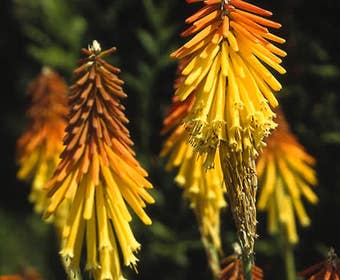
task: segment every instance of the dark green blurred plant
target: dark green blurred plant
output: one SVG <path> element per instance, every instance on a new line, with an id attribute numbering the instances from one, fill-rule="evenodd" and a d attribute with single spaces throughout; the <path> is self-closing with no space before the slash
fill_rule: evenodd
<path id="1" fill-rule="evenodd" d="M 146 154 L 150 153 L 151 146 L 152 126 L 152 120 L 155 116 L 160 117 L 159 105 L 153 101 L 160 100 L 158 96 L 163 94 L 161 84 L 161 76 L 167 68 L 176 62 L 169 59 L 169 54 L 175 47 L 174 40 L 176 29 L 176 25 L 170 21 L 170 15 L 174 8 L 175 4 L 171 1 L 165 1 L 161 2 L 152 0 L 143 0 L 143 11 L 147 20 L 147 25 L 145 28 L 141 27 L 137 27 L 136 34 L 139 45 L 135 47 L 139 50 L 140 57 L 136 63 L 136 72 L 125 74 L 124 77 L 126 84 L 138 94 L 137 102 L 138 104 L 138 114 L 139 116 L 137 120 L 138 134 L 140 141 L 140 149 Z"/>
<path id="2" fill-rule="evenodd" d="M 83 37 L 87 27 L 87 23 L 84 17 L 78 14 L 75 7 L 68 0 L 51 0 L 47 1 L 41 0 L 15 0 L 15 13 L 21 24 L 24 33 L 30 41 L 26 46 L 28 53 L 43 65 L 47 65 L 56 69 L 65 71 L 69 73 L 74 69 L 79 55 L 79 51 L 83 43 Z"/>

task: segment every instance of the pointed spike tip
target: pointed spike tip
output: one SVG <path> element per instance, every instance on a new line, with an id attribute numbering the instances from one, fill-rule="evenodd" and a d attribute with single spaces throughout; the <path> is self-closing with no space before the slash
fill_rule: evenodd
<path id="1" fill-rule="evenodd" d="M 98 54 L 99 53 L 101 52 L 101 47 L 98 41 L 97 40 L 93 40 L 92 45 L 89 45 L 88 48 L 89 51 L 92 51 Z"/>

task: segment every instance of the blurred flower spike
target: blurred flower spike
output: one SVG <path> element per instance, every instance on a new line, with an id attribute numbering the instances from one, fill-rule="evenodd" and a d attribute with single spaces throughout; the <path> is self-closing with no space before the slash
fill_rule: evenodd
<path id="1" fill-rule="evenodd" d="M 53 70 L 48 67 L 44 67 L 39 75 L 28 87 L 28 93 L 31 98 L 31 104 L 27 112 L 29 123 L 24 133 L 17 142 L 17 156 L 20 167 L 17 174 L 18 178 L 32 183 L 29 199 L 34 205 L 35 211 L 40 213 L 46 208 L 48 201 L 45 191 L 43 187 L 52 175 L 59 160 L 59 156 L 63 148 L 62 140 L 66 126 L 66 116 L 68 112 L 67 99 L 67 86 L 63 79 Z"/>
<path id="2" fill-rule="evenodd" d="M 0 280 L 43 280 L 43 279 L 38 272 L 34 267 L 25 267 L 21 270 L 23 271 L 19 274 L 11 275 L 6 275 L 0 276 Z"/>
<path id="3" fill-rule="evenodd" d="M 64 141 L 65 146 L 61 156 L 61 160 L 56 169 L 53 176 L 46 186 L 51 201 L 45 213 L 45 217 L 52 216 L 64 200 L 71 202 L 70 211 L 62 233 L 62 248 L 60 253 L 63 259 L 66 270 L 72 279 L 80 278 L 80 260 L 83 247 L 86 252 L 86 268 L 95 279 L 123 279 L 120 263 L 120 251 L 122 256 L 124 265 L 136 268 L 137 258 L 134 254 L 140 249 L 140 245 L 135 238 L 130 226 L 132 218 L 127 205 L 134 211 L 144 224 L 151 224 L 151 220 L 144 210 L 146 203 L 155 202 L 146 189 L 152 188 L 151 183 L 146 179 L 147 173 L 139 164 L 131 147 L 133 143 L 125 125 L 128 121 L 123 112 L 124 108 L 119 99 L 127 97 L 122 88 L 123 81 L 117 76 L 121 71 L 104 60 L 106 56 L 115 52 L 115 48 L 102 51 L 98 42 L 94 41 L 92 45 L 82 51 L 86 57 L 80 60 L 80 65 L 74 72 L 77 79 L 70 89 L 69 104 L 71 108 L 68 118 L 68 124 Z"/>
<path id="4" fill-rule="evenodd" d="M 325 260 L 308 268 L 300 273 L 299 274 L 304 278 L 302 279 L 311 280 L 339 280 L 340 278 L 340 261 L 335 252 L 333 248 L 331 248 L 328 253 L 328 258 Z"/>
<path id="5" fill-rule="evenodd" d="M 183 188 L 184 193 L 184 197 L 190 201 L 190 206 L 196 215 L 203 237 L 213 243 L 217 250 L 221 250 L 220 231 L 220 212 L 222 208 L 226 207 L 226 203 L 224 197 L 225 188 L 222 171 L 219 160 L 219 155 L 217 152 L 215 159 L 216 166 L 214 169 L 204 170 L 202 160 L 187 142 L 187 135 L 183 126 L 178 126 L 166 140 L 160 156 L 170 155 L 167 166 L 168 170 L 178 167 L 179 169 L 175 179 L 176 183 Z M 179 110 L 187 104 L 179 101 L 174 98 L 173 108 Z M 174 109 L 173 113 L 177 112 Z"/>
<path id="6" fill-rule="evenodd" d="M 179 168 L 175 181 L 179 186 L 183 188 L 183 196 L 189 200 L 190 206 L 193 210 L 196 216 L 200 231 L 202 241 L 205 247 L 211 268 L 216 276 L 219 272 L 219 266 L 214 261 L 218 252 L 222 252 L 220 232 L 220 213 L 222 208 L 226 207 L 226 203 L 224 197 L 225 188 L 222 171 L 220 164 L 219 154 L 217 152 L 214 160 L 215 168 L 207 170 L 204 169 L 202 160 L 187 141 L 188 136 L 182 123 L 183 120 L 190 111 L 195 97 L 192 93 L 185 101 L 181 102 L 177 96 L 173 97 L 171 106 L 166 117 L 163 122 L 163 127 L 161 134 L 171 133 L 163 144 L 163 148 L 161 152 L 161 156 L 170 156 L 166 167 L 169 171 L 174 168 Z M 176 88 L 182 78 L 180 75 L 176 80 L 174 87 Z M 183 63 L 179 63 L 178 71 L 183 67 Z"/>
<path id="7" fill-rule="evenodd" d="M 278 123 L 278 128 L 267 138 L 267 145 L 262 151 L 257 162 L 257 170 L 260 183 L 260 193 L 258 203 L 259 210 L 268 212 L 268 231 L 273 234 L 277 233 L 282 226 L 288 241 L 293 244 L 298 242 L 298 236 L 296 228 L 295 217 L 296 215 L 302 227 L 310 225 L 310 219 L 306 213 L 302 200 L 304 198 L 310 203 L 315 204 L 318 202 L 318 198 L 311 188 L 317 184 L 316 172 L 313 168 L 315 164 L 315 159 L 306 152 L 304 148 L 298 141 L 294 134 L 290 130 L 287 122 L 282 112 L 278 110 L 276 120 Z"/>
<path id="8" fill-rule="evenodd" d="M 191 26 L 182 32 L 181 36 L 193 36 L 190 40 L 177 50 L 172 53 L 171 57 L 187 61 L 186 67 L 182 70 L 183 80 L 179 85 L 175 93 L 183 102 L 195 90 L 195 99 L 192 109 L 183 122 L 189 135 L 189 141 L 192 145 L 204 158 L 204 167 L 208 169 L 214 167 L 215 151 L 220 147 L 221 164 L 226 184 L 230 207 L 235 221 L 242 250 L 245 258 L 252 258 L 256 233 L 256 212 L 255 201 L 257 185 L 255 166 L 255 160 L 265 138 L 276 125 L 273 120 L 274 114 L 271 108 L 277 106 L 278 102 L 273 92 L 281 90 L 281 85 L 264 64 L 272 68 L 281 74 L 285 73 L 285 69 L 280 65 L 286 53 L 272 43 L 283 44 L 285 40 L 269 32 L 268 28 L 280 28 L 280 24 L 265 18 L 273 14 L 269 11 L 240 0 L 187 0 L 188 3 L 201 2 L 204 6 L 186 20 Z"/>

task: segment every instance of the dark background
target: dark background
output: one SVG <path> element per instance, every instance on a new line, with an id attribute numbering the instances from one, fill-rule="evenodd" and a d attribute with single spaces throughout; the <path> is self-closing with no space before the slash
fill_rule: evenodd
<path id="1" fill-rule="evenodd" d="M 25 112 L 29 103 L 26 93 L 27 84 L 38 75 L 43 64 L 52 66 L 71 84 L 72 72 L 80 55 L 80 48 L 85 47 L 96 38 L 105 49 L 115 46 L 119 49 L 110 61 L 122 69 L 122 78 L 126 81 L 125 90 L 129 96 L 125 102 L 130 123 L 128 127 L 134 140 L 137 157 L 148 170 L 155 189 L 153 193 L 158 202 L 148 210 L 153 220 L 152 227 L 144 227 L 136 220 L 133 225 L 138 239 L 143 245 L 140 254 L 139 275 L 126 271 L 130 279 L 211 279 L 194 217 L 181 195 L 181 191 L 173 182 L 173 174 L 164 171 L 164 160 L 157 157 L 163 140 L 159 133 L 163 116 L 173 93 L 172 85 L 177 62 L 169 59 L 169 54 L 185 41 L 177 35 L 185 28 L 184 19 L 195 11 L 198 5 L 188 5 L 185 1 L 147 0 L 140 1 L 40 0 L 0 0 L 0 59 L 1 75 L 0 112 L 1 132 L 0 249 L 0 274 L 13 274 L 28 266 L 35 266 L 47 280 L 64 279 L 63 271 L 59 263 L 57 243 L 52 229 L 41 222 L 40 217 L 32 213 L 32 207 L 27 200 L 30 186 L 16 179 L 15 145 L 26 125 Z M 251 1 L 272 12 L 274 20 L 282 23 L 282 29 L 272 32 L 288 40 L 282 47 L 288 54 L 283 63 L 288 73 L 278 78 L 282 83 L 284 89 L 277 95 L 293 131 L 309 153 L 317 159 L 317 171 L 319 183 L 316 189 L 320 202 L 315 206 L 305 205 L 313 223 L 307 230 L 299 227 L 300 243 L 295 247 L 296 267 L 300 270 L 323 259 L 329 247 L 333 246 L 340 253 L 339 226 L 340 200 L 340 166 L 339 63 L 340 55 L 338 1 L 295 0 L 277 1 Z M 259 214 L 259 238 L 257 245 L 257 262 L 265 271 L 266 279 L 284 279 L 284 269 L 276 239 L 266 234 L 266 216 Z M 222 232 L 226 253 L 231 253 L 231 243 L 235 238 L 230 213 L 226 210 L 222 216 Z"/>

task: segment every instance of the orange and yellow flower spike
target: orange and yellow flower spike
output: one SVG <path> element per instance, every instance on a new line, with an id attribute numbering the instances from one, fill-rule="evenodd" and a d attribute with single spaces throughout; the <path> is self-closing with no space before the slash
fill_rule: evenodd
<path id="1" fill-rule="evenodd" d="M 287 54 L 272 43 L 284 43 L 285 40 L 270 33 L 268 27 L 279 28 L 280 24 L 264 18 L 272 13 L 243 1 L 229 0 L 219 1 L 187 1 L 191 2 L 203 2 L 204 7 L 186 20 L 192 26 L 183 32 L 181 36 L 193 36 L 187 43 L 171 54 L 171 57 L 188 60 L 187 66 L 180 73 L 185 77 L 175 93 L 184 101 L 195 88 L 196 99 L 193 109 L 186 119 L 185 124 L 190 135 L 190 140 L 196 149 L 201 152 L 213 152 L 222 140 L 226 142 L 232 150 L 251 150 L 262 145 L 262 140 L 275 125 L 272 120 L 274 115 L 269 105 L 274 107 L 279 105 L 272 91 L 281 90 L 281 85 L 266 67 L 264 63 L 280 73 L 285 73 L 285 69 L 281 65 L 281 58 Z M 210 167 L 209 159 L 205 166 Z"/>
<path id="2" fill-rule="evenodd" d="M 20 273 L 21 274 L 7 275 L 0 275 L 0 280 L 43 280 L 42 276 L 39 273 L 34 267 L 24 267 Z"/>
<path id="3" fill-rule="evenodd" d="M 192 147 L 187 141 L 187 134 L 182 122 L 190 111 L 195 97 L 192 93 L 185 101 L 181 102 L 177 96 L 173 97 L 171 106 L 163 123 L 162 135 L 171 132 L 165 141 L 161 153 L 161 157 L 169 156 L 168 162 L 166 166 L 168 171 L 178 167 L 178 172 L 175 181 L 179 186 L 183 188 L 183 195 L 189 202 L 196 216 L 200 231 L 202 241 L 206 250 L 210 266 L 214 274 L 218 276 L 219 270 L 218 259 L 216 263 L 215 260 L 218 256 L 218 252 L 222 252 L 220 232 L 220 213 L 222 208 L 226 207 L 226 203 L 224 198 L 225 186 L 223 180 L 223 176 L 220 164 L 219 153 L 216 153 L 214 163 L 216 168 L 207 170 L 203 169 L 203 162 L 202 157 L 199 157 Z M 175 90 L 182 78 L 180 75 L 175 81 Z M 183 67 L 184 63 L 179 63 L 178 71 Z"/>
<path id="4" fill-rule="evenodd" d="M 192 26 L 182 32 L 182 36 L 192 36 L 190 40 L 177 50 L 172 53 L 171 57 L 188 61 L 181 73 L 184 77 L 175 93 L 183 102 L 195 89 L 195 101 L 192 109 L 185 119 L 184 124 L 189 135 L 189 141 L 200 154 L 204 154 L 204 168 L 212 168 L 214 155 L 219 147 L 222 167 L 226 183 L 230 207 L 233 213 L 243 254 L 247 258 L 253 254 L 254 242 L 256 235 L 256 212 L 255 201 L 257 184 L 255 170 L 255 160 L 265 138 L 276 125 L 273 120 L 274 114 L 271 108 L 279 104 L 273 93 L 281 89 L 281 85 L 267 67 L 270 67 L 281 74 L 285 73 L 285 69 L 280 65 L 286 53 L 275 45 L 285 43 L 284 39 L 270 33 L 269 28 L 280 28 L 281 24 L 265 18 L 272 15 L 271 12 L 241 0 L 188 0 L 187 2 L 202 2 L 203 7 L 185 21 Z"/>
<path id="5" fill-rule="evenodd" d="M 340 278 L 340 260 L 336 254 L 334 248 L 330 248 L 327 259 L 310 267 L 299 273 L 299 275 L 303 277 L 303 279 L 308 280 L 339 280 Z"/>
<path id="6" fill-rule="evenodd" d="M 41 74 L 28 86 L 28 94 L 30 95 L 32 102 L 27 112 L 29 123 L 24 133 L 17 141 L 17 157 L 20 167 L 17 173 L 18 178 L 32 183 L 29 199 L 34 204 L 34 208 L 36 212 L 40 213 L 45 210 L 48 202 L 46 191 L 42 188 L 52 175 L 59 160 L 59 156 L 63 148 L 62 140 L 66 126 L 66 116 L 68 111 L 67 100 L 67 86 L 63 79 L 54 71 L 48 67 L 43 67 Z"/>
<path id="7" fill-rule="evenodd" d="M 120 251 L 124 265 L 136 268 L 137 258 L 134 254 L 140 249 L 140 245 L 135 238 L 130 226 L 132 217 L 127 206 L 131 208 L 144 224 L 151 225 L 151 220 L 144 210 L 147 204 L 155 201 L 146 190 L 152 188 L 151 183 L 146 179 L 147 173 L 139 164 L 131 147 L 133 143 L 125 124 L 129 122 L 123 112 L 125 108 L 119 100 L 127 96 L 122 89 L 123 81 L 117 76 L 121 71 L 107 62 L 103 59 L 114 52 L 115 48 L 102 51 L 98 42 L 94 40 L 92 45 L 87 49 L 82 50 L 86 57 L 81 60 L 81 64 L 74 72 L 78 79 L 70 89 L 69 103 L 71 107 L 64 142 L 65 147 L 61 155 L 61 159 L 52 178 L 46 185 L 51 201 L 45 213 L 46 217 L 55 213 L 61 203 L 66 200 L 71 202 L 71 208 L 62 235 L 63 240 L 61 253 L 67 273 L 76 279 L 80 272 L 80 258 L 84 249 L 86 257 L 86 268 L 97 279 L 123 279 L 120 262 Z"/>
<path id="8" fill-rule="evenodd" d="M 316 174 L 313 165 L 315 165 L 315 159 L 306 152 L 304 148 L 290 130 L 282 111 L 277 111 L 277 119 L 278 127 L 267 139 L 267 145 L 262 151 L 257 162 L 257 171 L 260 182 L 260 193 L 257 206 L 259 210 L 268 212 L 268 231 L 273 234 L 279 232 L 279 225 L 282 226 L 289 242 L 293 244 L 299 241 L 295 222 L 295 215 L 302 226 L 309 226 L 310 220 L 301 201 L 304 197 L 310 203 L 315 204 L 318 202 L 318 198 L 311 188 L 317 184 Z"/>
<path id="9" fill-rule="evenodd" d="M 226 203 L 224 198 L 225 186 L 223 180 L 223 176 L 219 160 L 219 153 L 216 153 L 215 162 L 215 169 L 204 170 L 202 159 L 187 142 L 187 136 L 184 127 L 180 125 L 172 131 L 171 135 L 165 141 L 161 152 L 161 156 L 170 156 L 166 167 L 168 171 L 178 167 L 179 169 L 174 181 L 183 189 L 183 196 L 189 200 L 190 206 L 193 210 L 197 218 L 202 236 L 205 240 L 209 240 L 209 243 L 213 244 L 218 251 L 221 251 L 220 228 L 220 212 L 222 208 L 226 207 Z M 173 107 L 178 107 L 173 112 L 175 115 L 177 110 L 181 110 L 186 104 L 177 100 L 173 103 Z"/>

